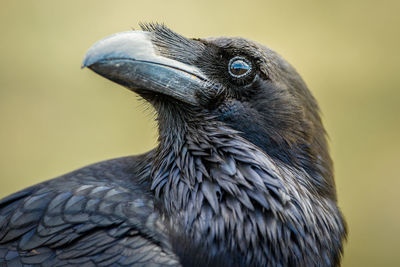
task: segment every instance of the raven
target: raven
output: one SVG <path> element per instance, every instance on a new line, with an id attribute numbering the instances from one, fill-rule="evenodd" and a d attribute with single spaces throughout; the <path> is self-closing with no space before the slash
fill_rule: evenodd
<path id="1" fill-rule="evenodd" d="M 291 65 L 267 47 L 243 38 L 219 38 L 191 39 L 183 37 L 161 24 L 142 24 L 142 30 L 118 33 L 99 41 L 89 49 L 83 62 L 83 66 L 135 92 L 152 105 L 156 111 L 160 141 L 156 148 L 142 155 L 120 158 L 97 163 L 20 191 L 0 201 L 0 266 L 32 265 L 49 266 L 79 265 L 93 266 L 339 266 L 346 226 L 337 204 L 331 159 L 328 151 L 324 128 L 320 118 L 318 105 L 303 81 Z"/>

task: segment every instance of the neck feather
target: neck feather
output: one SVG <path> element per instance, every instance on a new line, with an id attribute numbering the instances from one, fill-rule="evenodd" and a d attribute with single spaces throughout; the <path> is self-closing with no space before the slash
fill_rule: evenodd
<path id="1" fill-rule="evenodd" d="M 284 259 L 284 265 L 299 265 L 314 266 L 322 262 L 329 266 L 338 261 L 341 251 L 341 240 L 345 230 L 340 213 L 334 200 L 320 196 L 311 183 L 307 172 L 292 168 L 280 162 L 276 162 L 255 146 L 243 138 L 234 130 L 210 117 L 183 121 L 177 119 L 172 127 L 160 127 L 160 144 L 155 153 L 155 160 L 151 171 L 152 181 L 151 188 L 159 201 L 160 211 L 170 228 L 171 235 L 185 240 L 207 252 L 208 262 L 211 262 L 213 257 L 217 258 L 228 249 L 231 262 L 239 265 L 260 264 L 279 264 L 278 260 Z M 188 256 L 190 252 L 182 250 L 177 243 L 176 248 L 178 254 L 182 257 Z"/>

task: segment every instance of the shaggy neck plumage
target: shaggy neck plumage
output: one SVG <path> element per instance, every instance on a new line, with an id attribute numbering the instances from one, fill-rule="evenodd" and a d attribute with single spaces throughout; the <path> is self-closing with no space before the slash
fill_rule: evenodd
<path id="1" fill-rule="evenodd" d="M 169 104 L 159 115 L 160 144 L 154 155 L 155 160 L 151 170 L 152 182 L 151 188 L 155 193 L 161 213 L 169 225 L 171 233 L 180 233 L 179 240 L 186 240 L 192 245 L 207 252 L 205 261 L 209 263 L 223 254 L 232 260 L 232 265 L 278 264 L 277 260 L 284 260 L 285 265 L 314 266 L 316 258 L 330 265 L 338 260 L 341 249 L 341 235 L 343 228 L 334 200 L 321 198 L 314 190 L 307 173 L 296 170 L 282 164 L 278 165 L 262 151 L 244 139 L 236 132 L 210 116 L 202 115 L 202 111 Z M 191 252 L 183 251 L 179 245 L 177 255 L 188 256 Z M 291 250 L 293 253 L 281 255 Z"/>

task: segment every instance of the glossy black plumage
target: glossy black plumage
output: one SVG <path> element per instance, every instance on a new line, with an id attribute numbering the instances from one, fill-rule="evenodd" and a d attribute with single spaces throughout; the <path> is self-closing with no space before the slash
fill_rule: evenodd
<path id="1" fill-rule="evenodd" d="M 50 266 L 80 264 L 128 266 L 134 263 L 141 265 L 154 263 L 167 266 L 176 264 L 176 260 L 169 256 L 158 247 L 163 240 L 162 231 L 154 225 L 155 217 L 151 217 L 154 208 L 152 196 L 145 193 L 149 186 L 144 183 L 135 182 L 138 176 L 131 168 L 137 169 L 137 160 L 145 158 L 128 157 L 99 163 L 89 166 L 65 175 L 61 177 L 26 189 L 3 200 L 0 204 L 1 239 L 0 252 L 0 264 L 5 262 L 9 265 L 16 266 L 20 263 L 29 264 L 43 264 Z M 143 179 L 148 174 L 145 166 L 141 175 Z"/>
<path id="2" fill-rule="evenodd" d="M 147 154 L 101 162 L 29 188 L 0 201 L 0 264 L 16 265 L 20 264 L 56 266 L 66 265 L 145 266 L 333 266 L 339 265 L 346 225 L 337 206 L 331 163 L 317 104 L 304 83 L 294 69 L 273 51 L 251 41 L 239 38 L 188 39 L 173 32 L 163 25 L 143 25 L 144 32 L 125 33 L 107 38 L 97 44 L 88 52 L 83 64 L 101 75 L 123 85 L 136 92 L 155 107 L 159 128 L 159 145 Z M 228 69 L 230 59 L 239 56 L 251 65 L 251 72 L 242 77 L 230 77 Z M 169 81 L 183 81 L 190 89 Z"/>

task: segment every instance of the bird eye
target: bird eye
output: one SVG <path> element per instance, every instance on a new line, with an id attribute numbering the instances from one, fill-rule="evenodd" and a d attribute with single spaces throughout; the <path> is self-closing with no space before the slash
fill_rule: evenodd
<path id="1" fill-rule="evenodd" d="M 241 78 L 246 76 L 251 72 L 252 68 L 252 66 L 250 62 L 244 58 L 242 57 L 233 57 L 229 62 L 228 70 L 229 70 L 230 75 L 236 78 Z"/>

